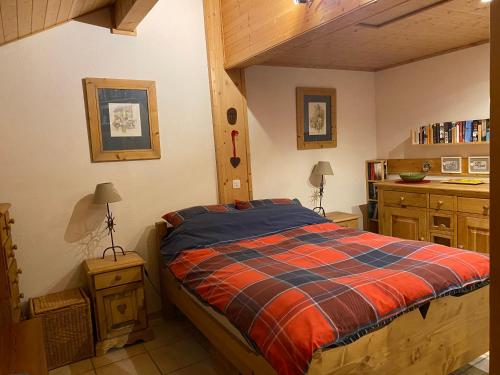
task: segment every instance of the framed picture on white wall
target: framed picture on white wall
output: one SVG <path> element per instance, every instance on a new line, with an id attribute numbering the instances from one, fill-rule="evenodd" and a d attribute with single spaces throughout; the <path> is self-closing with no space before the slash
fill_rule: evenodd
<path id="1" fill-rule="evenodd" d="M 462 173 L 462 158 L 459 156 L 454 156 L 452 157 L 442 157 L 441 160 L 441 172 L 445 174 L 458 174 Z"/>

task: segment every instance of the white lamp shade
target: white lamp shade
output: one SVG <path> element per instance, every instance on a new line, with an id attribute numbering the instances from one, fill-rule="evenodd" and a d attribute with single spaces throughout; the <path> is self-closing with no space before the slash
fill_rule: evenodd
<path id="1" fill-rule="evenodd" d="M 123 200 L 119 194 L 113 184 L 109 182 L 107 183 L 102 183 L 97 185 L 95 190 L 94 197 L 94 203 L 99 204 L 103 204 L 117 202 Z"/>
<path id="2" fill-rule="evenodd" d="M 314 173 L 320 175 L 334 175 L 330 162 L 326 161 L 319 161 L 316 166 L 314 170 Z"/>

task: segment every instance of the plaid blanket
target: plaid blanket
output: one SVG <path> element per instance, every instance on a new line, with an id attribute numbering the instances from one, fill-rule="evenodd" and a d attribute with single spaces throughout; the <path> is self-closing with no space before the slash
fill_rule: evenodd
<path id="1" fill-rule="evenodd" d="M 301 374 L 306 372 L 313 354 L 317 349 L 346 344 L 366 333 L 389 322 L 395 317 L 440 296 L 463 293 L 485 284 L 489 279 L 489 256 L 429 243 L 403 240 L 341 227 L 332 223 L 305 226 L 271 235 L 209 248 L 184 251 L 168 265 L 178 280 L 201 299 L 226 316 L 256 348 L 280 374 Z"/>

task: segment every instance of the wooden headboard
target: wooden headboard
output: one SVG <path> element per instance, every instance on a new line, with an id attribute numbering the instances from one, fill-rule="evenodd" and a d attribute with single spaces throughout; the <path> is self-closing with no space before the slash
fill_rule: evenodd
<path id="1" fill-rule="evenodd" d="M 158 255 L 160 252 L 160 247 L 162 238 L 166 235 L 172 230 L 168 227 L 166 222 L 162 221 L 163 222 L 157 222 L 155 223 L 156 233 L 156 250 L 158 251 Z"/>

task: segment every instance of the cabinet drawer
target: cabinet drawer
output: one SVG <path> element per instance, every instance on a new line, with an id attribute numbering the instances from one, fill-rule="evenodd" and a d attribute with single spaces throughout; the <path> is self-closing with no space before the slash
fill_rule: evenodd
<path id="1" fill-rule="evenodd" d="M 427 208 L 427 195 L 420 193 L 414 193 L 398 191 L 384 191 L 383 198 L 384 204 L 389 206 L 404 207 L 408 206 L 411 207 L 416 207 Z"/>
<path id="2" fill-rule="evenodd" d="M 94 278 L 95 287 L 97 290 L 112 287 L 126 284 L 143 280 L 142 279 L 142 267 L 138 266 L 110 272 L 95 275 Z"/>
<path id="3" fill-rule="evenodd" d="M 456 246 L 454 237 L 452 233 L 446 234 L 438 232 L 430 232 L 430 242 L 450 247 L 454 247 Z"/>
<path id="4" fill-rule="evenodd" d="M 429 211 L 429 230 L 433 231 L 450 232 L 454 232 L 456 224 L 455 223 L 455 215 L 451 213 L 445 213 L 441 211 L 437 210 L 432 210 L 434 211 Z"/>
<path id="5" fill-rule="evenodd" d="M 442 195 L 436 195 L 432 194 L 430 195 L 429 204 L 429 208 L 436 210 L 445 210 L 452 211 L 456 210 L 456 197 L 452 196 Z"/>
<path id="6" fill-rule="evenodd" d="M 457 208 L 458 211 L 461 212 L 477 214 L 489 216 L 490 210 L 490 199 L 468 198 L 462 197 L 458 197 Z"/>

